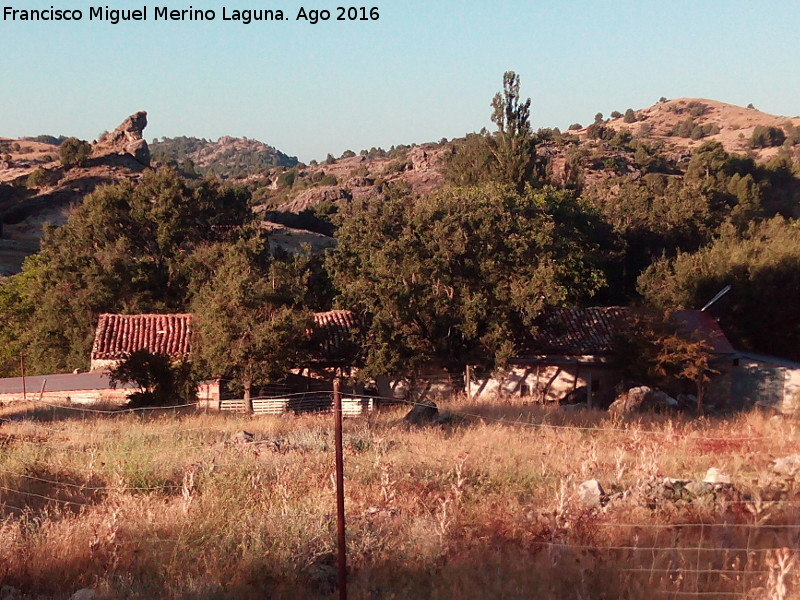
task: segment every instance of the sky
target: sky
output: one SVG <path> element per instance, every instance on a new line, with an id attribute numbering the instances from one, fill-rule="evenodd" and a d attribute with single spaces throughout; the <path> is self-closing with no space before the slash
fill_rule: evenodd
<path id="1" fill-rule="evenodd" d="M 83 10 L 81 22 L 0 21 L 0 138 L 58 134 L 93 140 L 139 109 L 148 111 L 147 140 L 183 135 L 214 139 L 224 135 L 258 139 L 306 162 L 349 151 L 451 138 L 492 126 L 490 101 L 502 85 L 503 72 L 513 70 L 520 76 L 522 96 L 532 98 L 531 119 L 534 128 L 590 124 L 595 114 L 649 107 L 661 97 L 705 97 L 787 116 L 800 115 L 800 47 L 800 0 L 586 1 L 370 0 L 378 10 L 377 21 L 337 21 L 337 6 L 363 6 L 329 1 L 196 0 L 192 2 L 133 0 L 5 0 L 4 8 Z M 92 5 L 126 10 L 148 7 L 148 20 L 116 24 L 87 18 Z M 154 21 L 155 8 L 215 10 L 215 21 Z M 249 23 L 222 20 L 223 6 L 229 15 L 235 10 L 281 9 L 287 20 Z M 330 10 L 331 20 L 314 24 L 296 18 L 301 8 Z"/>

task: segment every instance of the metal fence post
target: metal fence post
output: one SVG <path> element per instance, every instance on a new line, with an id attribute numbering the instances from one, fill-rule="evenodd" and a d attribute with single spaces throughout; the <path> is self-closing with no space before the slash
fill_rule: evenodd
<path id="1" fill-rule="evenodd" d="M 340 391 L 340 381 L 338 377 L 333 381 L 333 396 L 335 427 L 335 435 L 336 457 L 335 461 L 336 477 L 337 525 L 338 571 L 338 587 L 340 600 L 347 600 L 346 547 L 344 497 L 343 454 L 342 413 L 342 407 Z"/>

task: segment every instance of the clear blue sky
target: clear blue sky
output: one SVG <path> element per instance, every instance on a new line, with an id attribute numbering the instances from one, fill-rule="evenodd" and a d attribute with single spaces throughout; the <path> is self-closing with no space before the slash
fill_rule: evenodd
<path id="1" fill-rule="evenodd" d="M 182 3 L 172 0 L 169 8 L 213 8 L 218 13 L 215 22 L 153 22 L 153 9 L 166 4 L 144 0 L 105 0 L 110 8 L 130 9 L 148 6 L 149 21 L 115 25 L 88 20 L 88 6 L 107 5 L 83 0 L 5 0 L 13 8 L 83 9 L 82 23 L 0 22 L 0 137 L 59 133 L 92 139 L 138 109 L 149 111 L 147 138 L 184 135 L 215 139 L 222 135 L 245 136 L 263 141 L 307 162 L 347 150 L 451 138 L 491 125 L 489 104 L 507 69 L 521 76 L 523 96 L 531 96 L 533 126 L 566 128 L 571 122 L 590 123 L 595 113 L 647 107 L 662 97 L 698 96 L 744 105 L 750 103 L 767 112 L 789 116 L 800 115 L 800 1 L 583 1 L 371 0 L 381 14 L 377 22 L 303 24 L 294 20 L 300 6 L 334 9 L 345 2 L 255 2 L 251 0 L 198 0 Z M 289 21 L 245 25 L 222 21 L 222 6 L 232 9 L 282 8 Z"/>

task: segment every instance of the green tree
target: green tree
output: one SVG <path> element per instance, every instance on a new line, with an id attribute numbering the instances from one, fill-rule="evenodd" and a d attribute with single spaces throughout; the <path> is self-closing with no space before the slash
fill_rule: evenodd
<path id="1" fill-rule="evenodd" d="M 781 128 L 772 126 L 757 125 L 754 129 L 750 141 L 751 148 L 766 148 L 779 146 L 783 144 L 786 139 L 786 134 Z"/>
<path id="2" fill-rule="evenodd" d="M 68 137 L 60 145 L 58 150 L 60 160 L 63 166 L 67 168 L 75 166 L 84 166 L 91 155 L 92 150 L 91 145 L 87 142 L 74 137 Z"/>
<path id="3" fill-rule="evenodd" d="M 630 313 L 625 323 L 614 338 L 615 353 L 623 367 L 624 376 L 654 384 L 675 394 L 683 392 L 686 385 L 690 383 L 697 397 L 697 409 L 701 411 L 705 387 L 714 371 L 711 367 L 712 349 L 706 340 L 695 337 L 683 331 L 669 310 L 661 311 L 639 309 Z"/>
<path id="4" fill-rule="evenodd" d="M 110 372 L 112 386 L 131 384 L 135 385 L 137 391 L 129 395 L 129 406 L 135 407 L 152 406 L 165 406 L 189 403 L 196 399 L 196 381 L 192 374 L 191 364 L 186 360 L 172 362 L 168 356 L 161 354 L 153 354 L 146 350 L 139 350 L 132 353 Z"/>
<path id="5" fill-rule="evenodd" d="M 39 255 L 33 255 L 25 259 L 25 268 L 22 273 L 0 280 L 0 376 L 7 377 L 12 377 L 20 374 L 21 359 L 24 351 L 24 347 L 21 341 L 28 326 L 28 322 L 35 310 L 37 303 L 36 299 L 32 294 L 32 280 L 36 277 L 39 266 Z"/>
<path id="6" fill-rule="evenodd" d="M 289 369 L 301 366 L 308 352 L 308 338 L 306 333 L 311 325 L 311 312 L 291 306 L 292 293 L 269 276 L 263 248 L 258 243 L 243 241 L 234 245 L 221 247 L 214 269 L 214 274 L 199 291 L 193 303 L 196 327 L 193 342 L 193 353 L 205 374 L 217 377 L 230 377 L 242 387 L 248 411 L 252 411 L 251 390 L 254 385 L 268 382 L 285 376 Z"/>
<path id="7" fill-rule="evenodd" d="M 800 360 L 800 306 L 793 300 L 800 296 L 800 230 L 797 222 L 778 217 L 753 225 L 742 235 L 731 225 L 726 226 L 710 245 L 694 253 L 680 253 L 672 260 L 664 259 L 657 261 L 641 275 L 638 288 L 650 304 L 666 308 L 699 308 L 726 285 L 731 285 L 731 291 L 714 305 L 713 310 L 727 336 L 739 348 Z"/>
<path id="8" fill-rule="evenodd" d="M 623 121 L 626 123 L 633 123 L 637 121 L 636 115 L 633 109 L 629 108 L 625 111 Z"/>
<path id="9" fill-rule="evenodd" d="M 479 133 L 470 133 L 460 140 L 454 141 L 452 152 L 446 159 L 444 174 L 447 182 L 460 186 L 468 186 L 477 185 L 483 182 L 498 179 L 498 171 L 496 158 L 490 147 L 490 135 L 484 130 Z"/>
<path id="10" fill-rule="evenodd" d="M 486 184 L 474 188 L 443 188 L 428 198 L 416 200 L 399 194 L 377 201 L 352 203 L 338 232 L 338 244 L 328 263 L 341 305 L 368 317 L 366 372 L 375 375 L 383 373 L 412 373 L 427 362 L 434 359 L 448 368 L 460 368 L 469 362 L 489 367 L 502 365 L 512 355 L 516 344 L 524 343 L 536 317 L 547 306 L 580 301 L 602 286 L 602 275 L 592 260 L 591 225 L 582 205 L 570 193 L 551 190 L 518 192 L 509 186 Z"/>
<path id="11" fill-rule="evenodd" d="M 496 94 L 492 102 L 492 120 L 497 127 L 497 132 L 490 140 L 490 146 L 497 163 L 500 181 L 514 186 L 520 191 L 530 182 L 535 162 L 535 139 L 532 133 L 530 122 L 530 98 L 523 102 L 520 95 L 520 78 L 512 71 L 507 71 L 503 78 L 503 90 Z"/>
<path id="12" fill-rule="evenodd" d="M 97 315 L 102 312 L 170 312 L 187 310 L 193 288 L 200 285 L 198 279 L 208 275 L 193 257 L 206 244 L 252 235 L 253 214 L 248 205 L 247 195 L 240 190 L 225 188 L 218 183 L 205 180 L 191 187 L 172 170 L 146 172 L 138 182 L 127 182 L 99 188 L 72 212 L 67 223 L 61 228 L 46 228 L 37 260 L 24 264 L 23 271 L 27 298 L 37 298 L 19 339 L 26 347 L 32 369 L 40 372 L 60 372 L 86 366 Z"/>

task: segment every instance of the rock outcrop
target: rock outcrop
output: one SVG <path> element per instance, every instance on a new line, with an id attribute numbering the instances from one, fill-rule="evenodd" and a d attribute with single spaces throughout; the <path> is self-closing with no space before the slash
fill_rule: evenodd
<path id="1" fill-rule="evenodd" d="M 93 147 L 93 156 L 98 157 L 112 155 L 130 155 L 139 163 L 144 166 L 150 166 L 150 152 L 147 143 L 141 134 L 147 125 L 147 112 L 140 111 L 125 119 L 113 132 L 103 134 Z"/>
<path id="2" fill-rule="evenodd" d="M 619 395 L 610 406 L 609 410 L 612 414 L 623 415 L 650 410 L 661 410 L 677 408 L 678 404 L 676 400 L 660 390 L 654 390 L 647 386 L 641 386 L 639 387 L 634 387 Z"/>

